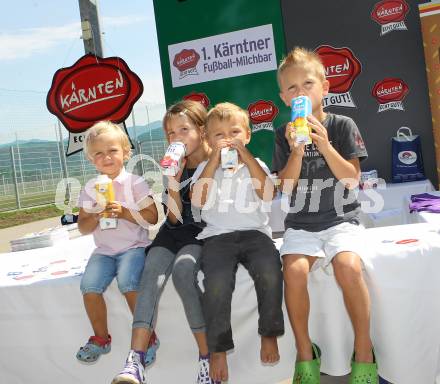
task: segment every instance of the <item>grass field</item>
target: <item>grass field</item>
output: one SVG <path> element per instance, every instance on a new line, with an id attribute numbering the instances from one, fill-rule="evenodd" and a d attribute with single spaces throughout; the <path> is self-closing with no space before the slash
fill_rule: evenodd
<path id="1" fill-rule="evenodd" d="M 44 191 L 39 190 L 35 188 L 32 193 L 20 194 L 20 200 L 21 208 L 19 211 L 15 196 L 10 192 L 13 188 L 8 188 L 8 191 L 3 190 L 10 193 L 0 193 L 0 229 L 35 221 L 56 216 L 61 216 L 64 212 L 56 208 L 55 203 L 55 188 Z M 163 189 L 161 176 L 158 172 L 149 171 L 144 174 L 144 179 L 148 182 L 153 193 L 160 195 Z M 72 191 L 73 195 L 80 191 Z"/>
<path id="2" fill-rule="evenodd" d="M 29 194 L 20 196 L 21 208 L 31 207 L 49 204 L 54 202 L 55 190 L 49 191 Z M 18 209 L 15 196 L 13 195 L 0 195 L 0 212 L 9 211 Z"/>
<path id="3" fill-rule="evenodd" d="M 53 217 L 60 216 L 64 213 L 55 207 L 55 205 L 48 205 L 39 207 L 19 210 L 6 212 L 0 212 L 0 229 L 28 223 L 31 222 L 48 218 Z"/>

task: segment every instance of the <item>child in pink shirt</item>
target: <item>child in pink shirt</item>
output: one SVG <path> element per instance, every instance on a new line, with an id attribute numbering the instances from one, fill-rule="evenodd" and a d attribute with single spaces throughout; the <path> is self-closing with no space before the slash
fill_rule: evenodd
<path id="1" fill-rule="evenodd" d="M 101 175 L 107 175 L 112 181 L 115 199 L 102 206 L 97 203 L 95 185 L 96 179 L 90 181 L 81 193 L 78 206 L 80 207 L 78 227 L 82 234 L 93 234 L 96 247 L 90 258 L 81 281 L 81 287 L 85 308 L 94 332 L 85 345 L 81 347 L 76 356 L 78 360 L 88 363 L 96 361 L 100 355 L 110 351 L 111 337 L 108 331 L 106 309 L 103 293 L 116 276 L 119 289 L 124 296 L 132 313 L 135 307 L 138 284 L 143 271 L 145 256 L 145 247 L 149 245 L 147 223 L 155 224 L 158 219 L 158 214 L 148 186 L 142 178 L 125 171 L 124 162 L 129 159 L 131 150 L 128 136 L 115 124 L 103 121 L 96 124 L 87 131 L 84 148 L 85 153 Z M 117 228 L 101 229 L 100 220 L 104 216 L 117 219 Z"/>

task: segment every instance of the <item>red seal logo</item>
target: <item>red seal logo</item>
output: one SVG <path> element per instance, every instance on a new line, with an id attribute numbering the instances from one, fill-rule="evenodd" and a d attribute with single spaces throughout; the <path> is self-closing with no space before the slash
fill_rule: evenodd
<path id="1" fill-rule="evenodd" d="M 249 114 L 250 119 L 253 124 L 258 124 L 266 122 L 272 122 L 278 114 L 278 109 L 272 101 L 260 100 L 256 102 L 249 105 L 247 109 Z"/>
<path id="2" fill-rule="evenodd" d="M 259 100 L 254 103 L 250 104 L 247 109 L 252 125 L 252 131 L 256 132 L 260 130 L 265 130 L 274 131 L 273 121 L 277 115 L 279 110 L 275 104 L 271 101 Z"/>
<path id="3" fill-rule="evenodd" d="M 55 276 L 67 274 L 68 272 L 69 271 L 61 270 L 60 271 L 56 271 L 51 273 L 51 275 Z"/>
<path id="4" fill-rule="evenodd" d="M 210 101 L 208 97 L 205 93 L 201 93 L 193 92 L 183 97 L 184 100 L 191 100 L 199 102 L 206 108 L 208 108 L 210 104 Z"/>
<path id="5" fill-rule="evenodd" d="M 372 96 L 376 98 L 379 104 L 384 104 L 392 102 L 398 102 L 403 100 L 408 93 L 409 89 L 405 82 L 398 78 L 386 78 L 381 81 L 377 82 L 374 86 L 372 90 Z"/>
<path id="6" fill-rule="evenodd" d="M 402 239 L 404 240 L 396 241 L 395 244 L 403 245 L 404 244 L 414 243 L 420 241 L 417 239 Z"/>
<path id="7" fill-rule="evenodd" d="M 30 279 L 34 277 L 34 275 L 20 275 L 22 276 L 17 276 L 13 278 L 13 279 L 18 281 Z"/>
<path id="8" fill-rule="evenodd" d="M 192 68 L 195 68 L 200 58 L 200 55 L 193 49 L 189 49 L 191 50 L 184 49 L 176 55 L 173 61 L 173 65 L 181 72 L 184 72 Z"/>
<path id="9" fill-rule="evenodd" d="M 334 93 L 344 93 L 350 90 L 355 80 L 361 72 L 361 66 L 360 62 L 349 48 L 346 47 L 342 48 L 336 48 L 326 45 L 322 45 L 314 51 L 319 54 L 325 67 L 326 77 L 330 84 L 330 88 L 329 92 Z"/>
<path id="10" fill-rule="evenodd" d="M 116 123 L 121 123 L 128 117 L 134 104 L 140 97 L 143 91 L 143 84 L 137 75 L 131 71 L 125 61 L 119 57 L 101 58 L 88 54 L 81 58 L 71 67 L 59 69 L 54 75 L 51 87 L 47 96 L 47 107 L 50 112 L 58 117 L 69 132 L 80 133 L 86 130 L 96 122 L 100 120 L 110 120 Z"/>
<path id="11" fill-rule="evenodd" d="M 405 18 L 409 11 L 409 7 L 405 0 L 383 0 L 376 4 L 375 5 L 371 13 L 371 18 L 375 21 L 380 25 L 385 25 L 391 23 L 397 23 L 402 22 Z"/>

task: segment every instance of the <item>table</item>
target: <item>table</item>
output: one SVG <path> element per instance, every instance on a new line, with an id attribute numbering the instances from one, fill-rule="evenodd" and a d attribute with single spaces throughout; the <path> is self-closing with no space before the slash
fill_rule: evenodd
<path id="1" fill-rule="evenodd" d="M 407 198 L 412 195 L 417 194 L 434 191 L 432 183 L 428 179 L 419 181 L 400 183 L 390 183 L 380 185 L 375 189 L 359 190 L 358 199 L 361 204 L 362 210 L 367 214 L 363 215 L 365 227 L 378 227 L 410 223 L 405 213 L 407 209 L 405 210 L 403 205 Z M 378 212 L 372 212 L 368 209 L 375 193 L 378 193 L 384 202 L 383 208 Z"/>
<path id="2" fill-rule="evenodd" d="M 434 188 L 429 180 L 418 181 L 403 183 L 396 183 L 380 184 L 377 189 L 358 190 L 357 198 L 360 203 L 363 213 L 361 217 L 363 224 L 368 228 L 410 223 L 404 213 L 404 209 L 403 205 L 406 197 L 415 194 L 434 191 Z M 289 209 L 289 202 L 287 197 L 280 194 L 273 200 L 269 214 L 269 224 L 274 232 L 284 232 L 284 219 Z M 378 212 L 374 209 L 377 199 L 379 203 L 383 200 L 383 206 Z"/>
<path id="3" fill-rule="evenodd" d="M 371 334 L 378 361 L 380 376 L 395 384 L 433 384 L 437 375 L 440 384 L 440 369 L 438 352 L 440 344 L 440 284 L 438 277 L 440 265 L 440 237 L 436 228 L 427 223 L 366 229 L 368 244 L 365 256 L 366 280 L 370 293 L 372 308 Z M 344 364 L 352 349 L 352 332 L 335 281 L 321 272 L 311 275 L 310 282 L 313 287 L 310 293 L 311 303 L 310 329 L 313 340 L 322 345 L 323 355 L 332 356 L 331 360 L 323 358 L 322 370 L 333 375 L 338 375 L 348 371 L 348 366 Z"/>
<path id="4" fill-rule="evenodd" d="M 71 384 L 110 384 L 111 380 L 122 368 L 130 346 L 131 326 L 131 315 L 115 283 L 111 284 L 105 295 L 108 306 L 109 327 L 113 339 L 111 353 L 100 358 L 96 364 L 88 366 L 79 363 L 75 357 L 77 350 L 90 336 L 91 330 L 83 305 L 79 286 L 81 273 L 94 246 L 92 236 L 84 236 L 53 247 L 20 252 L 0 254 L 0 383 L 17 384 L 29 383 L 36 384 L 56 383 Z M 257 308 L 255 291 L 246 271 L 239 268 L 232 306 L 234 315 L 232 320 L 236 349 L 229 357 L 231 384 L 275 384 L 290 376 L 295 355 L 291 331 L 280 340 L 280 350 L 283 356 L 283 362 L 273 367 L 262 366 L 259 362 L 259 338 L 257 334 Z M 157 360 L 147 374 L 149 384 L 194 383 L 198 367 L 198 352 L 192 335 L 186 322 L 182 305 L 170 279 L 159 305 L 157 333 L 161 342 L 157 355 Z"/>
<path id="5" fill-rule="evenodd" d="M 411 222 L 418 223 L 429 223 L 440 227 L 440 214 L 436 213 L 426 212 L 415 212 L 410 214 L 414 219 L 415 220 Z"/>
<path id="6" fill-rule="evenodd" d="M 83 307 L 79 286 L 80 276 L 93 245 L 91 237 L 85 236 L 54 247 L 0 255 L 0 382 L 13 384 L 59 382 L 66 383 L 110 383 L 112 378 L 122 367 L 130 342 L 131 316 L 115 284 L 111 285 L 106 293 L 109 312 L 109 325 L 113 338 L 112 353 L 101 357 L 95 365 L 86 366 L 76 362 L 75 355 L 78 347 L 87 339 L 91 332 Z M 440 236 L 435 228 L 427 223 L 367 229 L 365 233 L 369 246 L 365 255 L 366 280 L 370 291 L 372 304 L 372 325 L 371 332 L 382 377 L 396 384 L 433 384 L 436 376 L 440 373 L 438 355 L 440 344 L 440 286 L 438 275 L 440 268 Z M 275 384 L 291 376 L 295 354 L 293 339 L 285 310 L 286 334 L 279 339 L 281 361 L 277 366 L 265 367 L 258 362 L 259 340 L 257 333 L 257 307 L 253 284 L 245 270 L 239 267 L 232 307 L 232 320 L 236 349 L 228 356 L 230 367 L 230 384 Z M 322 371 L 331 375 L 344 375 L 350 371 L 349 360 L 352 352 L 353 334 L 343 303 L 341 292 L 332 276 L 319 270 L 311 274 L 309 281 L 311 304 L 310 329 L 312 338 L 322 349 Z M 197 364 L 197 351 L 184 317 L 182 306 L 170 280 L 160 301 L 157 331 L 161 341 L 156 363 L 146 372 L 150 384 L 165 384 L 177 381 L 189 383 L 194 381 Z M 24 272 L 15 276 L 7 272 Z"/>

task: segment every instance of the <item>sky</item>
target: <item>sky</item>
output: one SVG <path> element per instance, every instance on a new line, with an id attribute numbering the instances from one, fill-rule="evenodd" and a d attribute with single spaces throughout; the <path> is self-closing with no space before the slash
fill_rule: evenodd
<path id="1" fill-rule="evenodd" d="M 78 0 L 22 0 L 2 2 L 2 22 L 0 26 L 0 144 L 13 141 L 17 138 L 21 140 L 34 139 L 55 139 L 55 130 L 56 118 L 46 110 L 46 96 L 51 84 L 53 75 L 59 68 L 72 66 L 84 53 L 84 46 L 81 37 L 80 17 Z M 147 107 L 149 121 L 160 120 L 164 112 L 164 96 L 153 6 L 153 0 L 97 0 L 101 27 L 104 56 L 118 56 L 124 59 L 132 70 L 141 78 L 144 86 L 144 93 L 134 109 L 136 125 L 144 125 L 147 121 Z M 127 122 L 128 127 L 133 123 L 130 117 Z M 67 138 L 67 131 L 63 129 L 63 133 Z"/>

